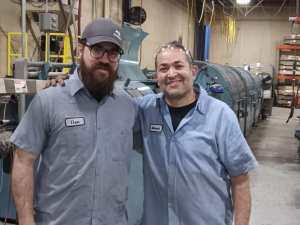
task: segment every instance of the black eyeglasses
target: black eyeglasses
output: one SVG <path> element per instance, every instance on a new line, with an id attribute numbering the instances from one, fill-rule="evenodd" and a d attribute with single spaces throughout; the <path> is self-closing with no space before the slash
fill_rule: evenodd
<path id="1" fill-rule="evenodd" d="M 98 59 L 102 58 L 105 53 L 107 52 L 108 57 L 109 61 L 115 63 L 119 61 L 121 57 L 122 54 L 124 54 L 122 50 L 122 52 L 119 51 L 107 50 L 106 49 L 99 46 L 91 46 L 87 44 L 83 45 L 89 47 L 90 51 L 90 55 L 94 58 Z"/>

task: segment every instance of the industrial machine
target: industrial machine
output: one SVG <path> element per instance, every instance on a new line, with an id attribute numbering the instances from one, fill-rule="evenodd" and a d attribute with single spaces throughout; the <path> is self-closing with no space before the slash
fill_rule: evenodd
<path id="1" fill-rule="evenodd" d="M 214 64 L 206 62 L 198 61 L 194 61 L 194 65 L 197 65 L 199 69 L 195 82 L 199 83 L 205 90 L 209 91 L 209 89 L 212 85 L 217 84 L 221 85 L 224 91 L 223 96 L 223 100 L 236 114 L 240 124 L 241 129 L 245 137 L 251 130 L 253 125 L 254 125 L 259 121 L 262 105 L 262 82 L 260 78 L 249 71 L 247 71 L 242 68 L 238 68 L 229 66 Z"/>

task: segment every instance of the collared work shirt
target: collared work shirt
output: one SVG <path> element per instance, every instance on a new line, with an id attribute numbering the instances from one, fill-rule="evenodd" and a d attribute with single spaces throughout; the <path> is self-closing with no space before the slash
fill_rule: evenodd
<path id="1" fill-rule="evenodd" d="M 143 157 L 144 169 L 144 189 L 145 193 L 144 210 L 142 221 L 142 225 L 232 225 L 233 217 L 233 205 L 231 197 L 231 186 L 230 177 L 241 175 L 258 166 L 258 164 L 242 134 L 235 114 L 226 104 L 207 95 L 204 89 L 200 87 L 199 97 L 196 105 L 182 120 L 175 132 L 173 130 L 171 117 L 163 94 L 151 95 L 137 99 L 144 145 Z"/>
<path id="2" fill-rule="evenodd" d="M 35 96 L 19 126 L 11 138 L 11 142 L 33 155 L 42 157 L 36 178 L 35 193 L 37 204 L 35 208 L 35 220 L 37 225 L 123 225 L 127 224 L 125 204 L 127 197 L 131 152 L 133 148 L 133 137 L 139 130 L 137 106 L 135 100 L 120 88 L 116 87 L 110 95 L 103 98 L 100 103 L 92 98 L 76 73 L 65 83 L 65 88 L 59 85 L 55 88 L 46 89 Z M 135 137 L 135 141 L 139 141 L 139 137 Z"/>

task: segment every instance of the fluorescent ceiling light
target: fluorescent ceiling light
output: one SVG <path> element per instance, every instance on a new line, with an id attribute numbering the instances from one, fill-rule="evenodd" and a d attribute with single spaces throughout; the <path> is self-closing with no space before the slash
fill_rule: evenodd
<path id="1" fill-rule="evenodd" d="M 246 4 L 250 3 L 250 0 L 236 0 L 237 4 Z"/>

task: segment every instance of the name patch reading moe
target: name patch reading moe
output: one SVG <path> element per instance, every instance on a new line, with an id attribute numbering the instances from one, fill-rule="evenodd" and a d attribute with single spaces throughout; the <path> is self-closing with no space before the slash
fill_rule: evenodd
<path id="1" fill-rule="evenodd" d="M 150 125 L 150 131 L 153 132 L 161 132 L 162 130 L 162 125 Z"/>
<path id="2" fill-rule="evenodd" d="M 83 117 L 78 117 L 80 118 L 69 118 L 65 120 L 65 123 L 67 127 L 76 126 L 80 126 L 85 124 L 85 121 Z"/>

